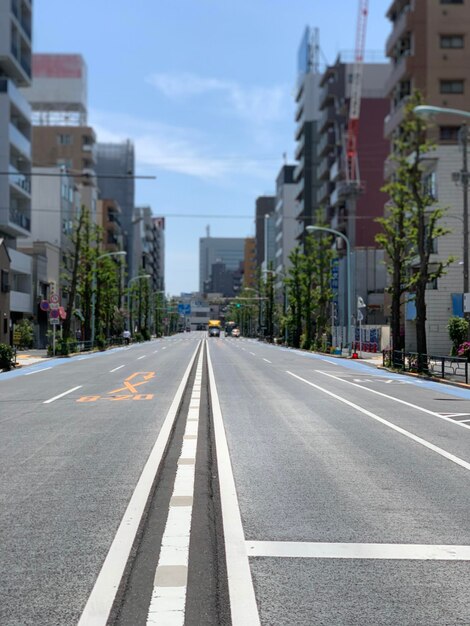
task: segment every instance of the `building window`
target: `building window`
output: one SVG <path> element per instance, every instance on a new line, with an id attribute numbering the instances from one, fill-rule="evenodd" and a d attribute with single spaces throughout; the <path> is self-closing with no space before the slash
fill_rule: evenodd
<path id="1" fill-rule="evenodd" d="M 430 198 L 435 201 L 437 200 L 437 178 L 436 173 L 437 172 L 433 171 L 428 173 L 423 176 L 423 192 Z"/>
<path id="2" fill-rule="evenodd" d="M 73 141 L 73 137 L 70 134 L 60 133 L 57 135 L 57 139 L 58 145 L 72 145 Z"/>
<path id="3" fill-rule="evenodd" d="M 464 35 L 440 35 L 440 47 L 446 49 L 457 49 L 464 48 Z"/>
<path id="4" fill-rule="evenodd" d="M 9 292 L 9 272 L 5 270 L 1 270 L 0 287 L 2 293 L 6 293 Z"/>
<path id="5" fill-rule="evenodd" d="M 464 81 L 461 79 L 456 79 L 454 80 L 440 80 L 440 94 L 464 94 Z"/>
<path id="6" fill-rule="evenodd" d="M 457 142 L 459 138 L 459 134 L 460 128 L 459 126 L 441 126 L 439 130 L 439 137 L 440 141 L 451 142 Z"/>

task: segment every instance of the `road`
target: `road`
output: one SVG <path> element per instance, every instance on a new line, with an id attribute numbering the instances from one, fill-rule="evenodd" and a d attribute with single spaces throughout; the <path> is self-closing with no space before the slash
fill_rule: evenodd
<path id="1" fill-rule="evenodd" d="M 0 624 L 123 624 L 344 625 L 470 625 L 467 595 L 470 582 L 470 391 L 450 386 L 393 374 L 360 363 L 285 349 L 242 338 L 207 338 L 201 333 L 191 333 L 100 354 L 54 361 L 0 376 L 0 543 L 1 547 Z"/>

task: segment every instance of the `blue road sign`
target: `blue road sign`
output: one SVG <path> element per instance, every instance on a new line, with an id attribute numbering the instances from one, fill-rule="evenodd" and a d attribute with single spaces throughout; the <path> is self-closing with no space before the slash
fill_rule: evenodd
<path id="1" fill-rule="evenodd" d="M 178 306 L 178 313 L 181 315 L 187 316 L 191 314 L 191 305 L 189 304 L 183 303 L 179 303 Z"/>

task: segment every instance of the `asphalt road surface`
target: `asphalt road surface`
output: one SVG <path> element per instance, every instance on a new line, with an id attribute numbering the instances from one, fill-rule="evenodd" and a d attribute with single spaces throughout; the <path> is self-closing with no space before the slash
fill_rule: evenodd
<path id="1" fill-rule="evenodd" d="M 207 338 L 203 333 L 191 333 L 95 355 L 53 361 L 0 376 L 0 625 L 138 624 L 328 625 L 469 626 L 468 589 L 470 585 L 470 391 L 450 386 L 393 374 L 360 363 L 290 350 L 240 338 Z"/>

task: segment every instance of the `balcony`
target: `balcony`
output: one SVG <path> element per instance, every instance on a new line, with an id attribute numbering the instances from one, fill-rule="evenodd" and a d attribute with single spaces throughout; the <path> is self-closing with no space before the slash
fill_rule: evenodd
<path id="1" fill-rule="evenodd" d="M 298 181 L 304 170 L 304 165 L 303 163 L 299 163 L 295 168 L 293 174 L 294 183 L 295 182 L 299 182 Z"/>
<path id="2" fill-rule="evenodd" d="M 30 293 L 25 293 L 17 291 L 11 290 L 10 293 L 10 308 L 11 312 L 15 312 L 22 313 L 32 314 L 32 297 Z"/>
<path id="3" fill-rule="evenodd" d="M 295 140 L 298 141 L 301 137 L 304 131 L 304 121 L 302 118 L 296 128 L 295 133 Z"/>
<path id="4" fill-rule="evenodd" d="M 329 179 L 330 173 L 330 165 L 329 160 L 328 158 L 324 158 L 320 163 L 317 172 L 318 179 L 322 180 Z"/>
<path id="5" fill-rule="evenodd" d="M 31 156 L 31 145 L 29 140 L 10 122 L 9 125 L 9 142 L 20 152 L 29 160 Z"/>
<path id="6" fill-rule="evenodd" d="M 12 186 L 16 189 L 30 197 L 31 191 L 31 182 L 30 177 L 23 174 L 19 171 L 13 166 L 9 164 L 9 181 Z"/>
<path id="7" fill-rule="evenodd" d="M 328 182 L 323 183 L 318 189 L 317 194 L 317 201 L 319 204 L 323 204 L 329 201 L 329 191 L 330 187 Z"/>
<path id="8" fill-rule="evenodd" d="M 388 138 L 391 137 L 392 133 L 399 125 L 402 121 L 404 116 L 404 109 L 405 105 L 408 100 L 408 97 L 404 97 L 401 101 L 390 114 L 385 117 L 384 122 L 384 136 Z"/>
<path id="9" fill-rule="evenodd" d="M 328 127 L 334 123 L 336 116 L 335 109 L 330 106 L 323 110 L 320 120 L 320 129 L 319 127 L 320 132 L 324 132 Z"/>
<path id="10" fill-rule="evenodd" d="M 305 135 L 303 135 L 298 143 L 298 144 L 295 151 L 295 159 L 298 160 L 302 157 L 305 145 Z"/>
<path id="11" fill-rule="evenodd" d="M 18 226 L 22 229 L 27 232 L 20 234 L 25 235 L 29 235 L 31 230 L 31 220 L 29 215 L 16 209 L 10 207 L 9 212 L 9 221 L 14 224 Z"/>
<path id="12" fill-rule="evenodd" d="M 295 121 L 298 122 L 301 118 L 303 116 L 304 108 L 304 104 L 302 100 L 298 105 L 295 115 Z"/>
<path id="13" fill-rule="evenodd" d="M 13 81 L 6 78 L 0 78 L 0 93 L 7 93 L 11 102 L 14 106 L 21 114 L 25 119 L 25 120 L 29 122 L 31 115 L 31 110 L 30 106 L 27 101 L 19 90 L 15 85 Z"/>
<path id="14" fill-rule="evenodd" d="M 389 96 L 397 84 L 405 77 L 407 70 L 407 62 L 408 54 L 403 54 L 397 62 L 389 76 L 387 81 L 385 85 L 384 94 Z"/>
<path id="15" fill-rule="evenodd" d="M 410 12 L 410 7 L 408 4 L 408 7 L 403 9 L 400 15 L 393 24 L 393 29 L 387 39 L 385 48 L 387 56 L 391 56 L 394 47 L 400 38 L 406 30 L 408 25 L 408 16 Z"/>

